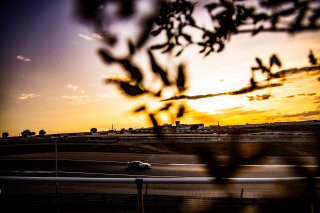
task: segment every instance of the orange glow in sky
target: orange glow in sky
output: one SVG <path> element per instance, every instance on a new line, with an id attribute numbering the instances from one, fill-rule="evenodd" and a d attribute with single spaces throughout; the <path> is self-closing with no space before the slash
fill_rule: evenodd
<path id="1" fill-rule="evenodd" d="M 96 53 L 98 48 L 102 46 L 98 36 L 72 18 L 72 1 L 36 1 L 29 5 L 27 1 L 6 3 L 1 10 L 2 30 L 1 40 L 0 107 L 0 132 L 9 132 L 10 136 L 17 135 L 27 128 L 38 133 L 42 128 L 48 133 L 75 132 L 89 131 L 93 126 L 100 131 L 110 129 L 112 125 L 118 129 L 130 127 L 134 128 L 150 126 L 144 114 L 133 115 L 130 111 L 142 103 L 158 104 L 158 101 L 145 96 L 133 99 L 128 98 L 119 92 L 114 85 L 105 85 L 104 80 L 105 76 L 124 75 L 120 67 L 105 66 Z M 226 92 L 239 89 L 247 85 L 251 75 L 250 68 L 255 65 L 255 56 L 267 61 L 274 52 L 282 59 L 283 65 L 280 70 L 308 65 L 308 55 L 311 48 L 318 58 L 320 57 L 320 32 L 309 32 L 294 35 L 265 33 L 254 37 L 244 34 L 233 37 L 221 54 L 211 54 L 205 58 L 194 48 L 190 48 L 179 57 L 157 54 L 162 65 L 169 68 L 181 62 L 186 63 L 188 78 L 188 86 L 187 95 L 195 95 Z M 281 87 L 256 91 L 249 94 L 237 95 L 227 95 L 196 100 L 178 100 L 188 105 L 188 112 L 180 121 L 184 123 L 203 123 L 207 125 L 216 125 L 218 121 L 223 125 L 308 120 L 320 119 L 320 90 L 319 71 L 313 75 L 301 74 L 293 76 Z M 136 59 L 137 64 L 146 65 L 145 54 Z M 171 123 L 172 119 L 161 115 L 161 123 Z M 147 76 L 148 83 L 156 85 L 151 76 Z M 259 100 L 259 97 L 268 94 L 268 99 Z"/>

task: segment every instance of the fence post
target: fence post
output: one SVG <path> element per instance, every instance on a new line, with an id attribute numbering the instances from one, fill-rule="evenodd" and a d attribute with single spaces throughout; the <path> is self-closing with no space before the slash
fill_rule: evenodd
<path id="1" fill-rule="evenodd" d="M 138 194 L 138 213 L 144 213 L 144 209 L 143 196 L 142 190 L 143 184 L 143 179 L 141 179 L 137 178 L 135 181 L 137 186 Z"/>

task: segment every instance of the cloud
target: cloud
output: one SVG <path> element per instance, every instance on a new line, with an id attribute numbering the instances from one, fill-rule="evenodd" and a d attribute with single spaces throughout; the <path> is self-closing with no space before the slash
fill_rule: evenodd
<path id="1" fill-rule="evenodd" d="M 70 103 L 81 104 L 88 104 L 88 103 L 93 101 L 93 99 L 89 96 L 70 96 L 64 95 L 66 96 L 60 96 L 64 99 L 70 100 L 69 101 Z"/>
<path id="2" fill-rule="evenodd" d="M 37 97 L 41 96 L 40 95 L 31 93 L 27 94 L 24 93 L 19 96 L 21 97 L 18 97 L 18 99 L 23 100 L 29 99 Z"/>
<path id="3" fill-rule="evenodd" d="M 77 85 L 69 84 L 68 84 L 64 86 L 67 87 L 65 88 L 71 89 L 75 91 L 78 90 L 78 86 Z"/>
<path id="4" fill-rule="evenodd" d="M 178 100 L 182 99 L 186 99 L 193 100 L 205 98 L 214 97 L 226 95 L 239 95 L 252 92 L 255 91 L 262 90 L 267 88 L 271 88 L 281 86 L 283 85 L 278 83 L 274 83 L 272 84 L 267 84 L 263 85 L 255 84 L 251 84 L 242 88 L 238 90 L 227 92 L 210 94 L 202 95 L 187 96 L 187 95 L 174 96 L 170 98 L 161 100 L 162 101 Z"/>
<path id="5" fill-rule="evenodd" d="M 310 93 L 306 94 L 304 93 L 300 93 L 302 94 L 298 94 L 298 96 L 314 96 L 318 93 Z"/>
<path id="6" fill-rule="evenodd" d="M 232 116 L 246 115 L 259 114 L 271 111 L 269 110 L 250 110 L 246 109 L 243 107 L 232 107 L 234 108 L 229 108 L 223 109 L 216 111 L 222 114 L 226 114 L 226 115 L 231 117 Z"/>
<path id="7" fill-rule="evenodd" d="M 211 125 L 217 123 L 218 121 L 226 123 L 243 122 L 246 120 L 254 121 L 257 120 L 261 120 L 262 116 L 264 119 L 266 113 L 270 112 L 270 110 L 257 110 L 247 109 L 244 107 L 232 107 L 234 108 L 229 108 L 218 110 L 214 113 L 210 113 L 202 112 L 195 110 L 191 110 L 187 113 L 185 118 L 188 120 L 192 120 L 196 122 L 203 123 Z"/>
<path id="8" fill-rule="evenodd" d="M 93 33 L 92 32 L 91 37 L 97 40 L 102 40 L 103 38 L 100 34 L 96 33 Z"/>
<path id="9" fill-rule="evenodd" d="M 291 95 L 283 97 L 284 98 L 293 98 L 297 96 L 315 96 L 318 94 L 316 93 L 301 93 L 299 94 Z"/>
<path id="10" fill-rule="evenodd" d="M 91 36 L 87 35 L 86 35 L 79 33 L 78 35 L 79 37 L 89 41 L 93 40 L 93 38 Z"/>
<path id="11" fill-rule="evenodd" d="M 302 73 L 306 73 L 309 75 L 313 75 L 314 73 L 318 74 L 320 69 L 320 66 L 310 66 L 308 67 L 294 68 L 282 70 L 276 73 L 271 74 L 272 79 L 277 79 L 277 80 L 282 83 L 274 83 L 270 84 L 267 82 L 255 82 L 251 80 L 249 85 L 234 91 L 219 93 L 200 95 L 189 96 L 184 94 L 182 95 L 170 97 L 171 98 L 160 100 L 162 101 L 179 100 L 184 99 L 188 99 L 190 100 L 207 98 L 220 96 L 227 95 L 239 95 L 249 93 L 255 91 L 262 90 L 268 88 L 278 87 L 283 85 L 282 81 L 284 81 L 286 77 L 287 77 Z"/>
<path id="12" fill-rule="evenodd" d="M 311 111 L 307 111 L 300 113 L 291 114 L 283 115 L 282 117 L 286 118 L 299 117 L 306 117 L 319 116 L 320 114 L 320 110 L 315 110 Z"/>
<path id="13" fill-rule="evenodd" d="M 320 103 L 320 95 L 316 96 L 314 98 L 315 101 L 312 103 Z"/>
<path id="14" fill-rule="evenodd" d="M 247 96 L 250 102 L 251 101 L 255 101 L 253 100 L 259 101 L 266 100 L 270 98 L 272 96 L 269 94 L 262 94 L 264 95 L 249 96 Z"/>
<path id="15" fill-rule="evenodd" d="M 32 60 L 30 58 L 22 55 L 18 55 L 17 54 L 16 59 L 23 62 L 29 62 Z"/>
<path id="16" fill-rule="evenodd" d="M 295 96 L 296 95 L 292 95 L 283 97 L 284 98 L 294 98 Z"/>
<path id="17" fill-rule="evenodd" d="M 102 40 L 103 37 L 99 34 L 97 33 L 93 33 L 90 35 L 88 35 L 80 33 L 78 35 L 79 37 L 88 41 L 97 40 Z"/>
<path id="18" fill-rule="evenodd" d="M 71 96 L 67 95 L 64 95 L 60 97 L 62 98 L 69 101 L 69 103 L 78 104 L 87 104 L 92 102 L 97 101 L 103 100 L 107 98 L 106 96 L 95 96 L 95 97 L 80 95 Z"/>

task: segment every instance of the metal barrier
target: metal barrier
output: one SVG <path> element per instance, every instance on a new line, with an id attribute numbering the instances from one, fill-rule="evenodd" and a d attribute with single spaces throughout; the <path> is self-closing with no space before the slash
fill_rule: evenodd
<path id="1" fill-rule="evenodd" d="M 162 178 L 103 178 L 81 177 L 41 177 L 19 176 L 0 176 L 0 181 L 28 181 L 51 182 L 84 182 L 107 183 L 137 183 L 137 181 L 142 181 L 142 183 L 164 183 L 173 184 L 177 183 L 186 184 L 199 184 L 212 183 L 218 180 L 217 178 L 211 177 L 184 177 Z M 293 182 L 298 182 L 313 179 L 320 182 L 320 177 L 278 177 L 276 178 L 220 178 L 219 180 L 223 181 L 227 181 L 229 183 L 272 183 Z"/>
<path id="2" fill-rule="evenodd" d="M 143 184 L 159 184 L 163 183 L 170 184 L 178 184 L 176 183 L 185 184 L 204 184 L 213 183 L 219 179 L 212 177 L 187 177 L 165 178 L 104 178 L 82 177 L 43 177 L 9 176 L 0 176 L 0 181 L 21 181 L 44 182 L 56 182 L 54 183 L 63 182 L 82 182 L 105 183 L 132 183 L 136 184 L 138 192 L 138 213 L 144 213 L 144 208 L 142 188 Z M 281 177 L 279 178 L 220 178 L 219 181 L 224 181 L 227 183 L 280 183 L 299 182 L 308 181 L 313 180 L 315 183 L 320 181 L 320 177 Z"/>

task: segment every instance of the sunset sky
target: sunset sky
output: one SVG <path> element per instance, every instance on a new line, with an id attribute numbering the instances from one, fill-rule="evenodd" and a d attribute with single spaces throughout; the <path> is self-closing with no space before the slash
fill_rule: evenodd
<path id="1" fill-rule="evenodd" d="M 0 132 L 8 132 L 12 137 L 27 129 L 37 132 L 43 128 L 47 133 L 78 132 L 89 131 L 93 126 L 100 130 L 108 130 L 113 126 L 118 129 L 130 127 L 134 128 L 151 126 L 144 114 L 135 115 L 130 112 L 139 104 L 147 102 L 151 105 L 157 101 L 145 96 L 133 99 L 126 97 L 113 85 L 105 85 L 104 78 L 123 74 L 122 68 L 105 65 L 97 55 L 97 49 L 103 46 L 98 35 L 92 33 L 92 29 L 78 22 L 73 15 L 73 1 L 59 0 L 52 1 L 32 0 L 12 0 L 1 3 L 0 96 Z M 190 96 L 220 93 L 236 90 L 248 85 L 251 74 L 251 67 L 256 65 L 255 56 L 267 62 L 274 52 L 279 56 L 283 63 L 281 70 L 309 65 L 308 55 L 311 48 L 318 58 L 320 54 L 320 31 L 290 35 L 283 33 L 272 34 L 264 33 L 252 38 L 249 34 L 235 35 L 221 54 L 213 54 L 205 58 L 198 54 L 198 49 L 190 48 L 179 57 L 157 54 L 159 61 L 162 65 L 170 68 L 182 62 L 186 64 L 188 79 L 188 89 L 185 94 Z M 203 123 L 207 125 L 216 125 L 218 121 L 223 125 L 320 119 L 320 90 L 319 71 L 312 74 L 297 74 L 288 78 L 283 86 L 261 90 L 241 95 L 226 95 L 196 100 L 182 100 L 188 107 L 187 114 L 181 119 L 182 123 Z M 146 55 L 141 54 L 135 63 L 145 65 Z M 161 117 L 161 123 L 171 122 L 170 118 Z M 152 83 L 152 77 L 148 78 Z"/>

